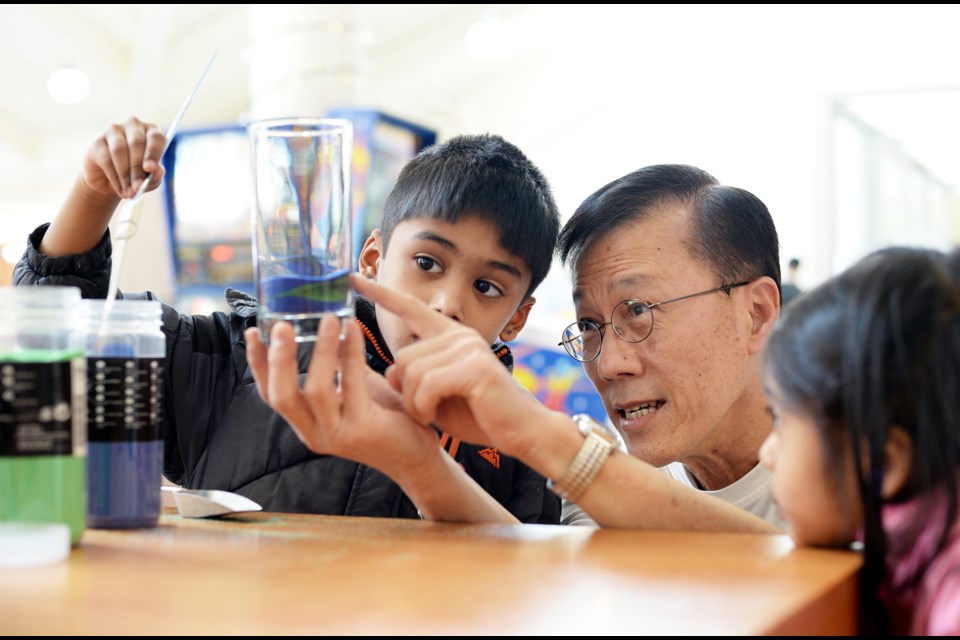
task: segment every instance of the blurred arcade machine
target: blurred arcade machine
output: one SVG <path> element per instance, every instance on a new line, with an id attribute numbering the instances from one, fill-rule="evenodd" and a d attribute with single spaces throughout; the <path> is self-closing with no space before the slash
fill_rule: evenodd
<path id="1" fill-rule="evenodd" d="M 252 186 L 249 143 L 245 125 L 229 125 L 179 131 L 171 142 L 164 157 L 166 172 L 164 194 L 176 287 L 175 306 L 184 313 L 207 314 L 215 310 L 228 311 L 223 292 L 230 287 L 255 295 L 250 209 Z M 327 117 L 350 119 L 354 123 L 353 188 L 354 226 L 354 256 L 358 255 L 367 235 L 378 226 L 384 200 L 404 164 L 422 149 L 436 143 L 436 132 L 421 126 L 372 109 L 336 109 L 326 113 Z"/>
<path id="2" fill-rule="evenodd" d="M 372 109 L 333 109 L 328 112 L 327 117 L 351 120 L 354 127 L 353 190 L 354 226 L 353 230 L 354 256 L 358 257 L 365 240 L 379 224 L 385 199 L 404 165 L 421 150 L 436 143 L 437 136 L 436 132 L 408 121 Z"/>
<path id="3" fill-rule="evenodd" d="M 535 327 L 527 327 L 516 341 L 509 343 L 514 355 L 514 378 L 546 407 L 572 415 L 585 412 L 598 421 L 611 424 L 598 392 L 584 373 L 583 365 L 569 356 L 555 341 L 540 335 Z"/>

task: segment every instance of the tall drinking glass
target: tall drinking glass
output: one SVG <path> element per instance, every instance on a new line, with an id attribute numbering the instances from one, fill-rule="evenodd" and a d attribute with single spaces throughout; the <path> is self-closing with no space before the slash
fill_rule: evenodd
<path id="1" fill-rule="evenodd" d="M 353 265 L 351 232 L 352 228 L 351 186 L 352 166 L 352 124 L 346 119 L 286 118 L 257 121 L 248 126 L 253 167 L 253 245 L 257 294 L 259 299 L 258 322 L 263 338 L 268 339 L 271 327 L 278 321 L 288 321 L 293 325 L 297 342 L 315 340 L 321 317 L 325 315 L 348 317 L 354 314 L 353 290 L 349 278 Z"/>

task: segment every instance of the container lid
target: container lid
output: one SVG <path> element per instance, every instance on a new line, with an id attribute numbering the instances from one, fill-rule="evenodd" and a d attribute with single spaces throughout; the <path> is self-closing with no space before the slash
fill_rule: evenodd
<path id="1" fill-rule="evenodd" d="M 21 567 L 48 564 L 65 560 L 69 555 L 71 547 L 70 528 L 64 523 L 18 522 L 0 522 L 0 567 Z"/>
<path id="2" fill-rule="evenodd" d="M 79 302 L 80 315 L 90 320 L 101 321 L 106 318 L 111 321 L 132 322 L 142 321 L 153 322 L 159 325 L 162 315 L 162 306 L 160 300 L 132 299 L 115 299 L 108 305 L 105 299 L 84 299 Z"/>

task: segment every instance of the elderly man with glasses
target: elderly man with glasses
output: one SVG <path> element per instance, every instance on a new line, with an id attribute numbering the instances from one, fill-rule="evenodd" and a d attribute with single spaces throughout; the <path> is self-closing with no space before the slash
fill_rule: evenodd
<path id="1" fill-rule="evenodd" d="M 509 376 L 477 334 L 414 299 L 357 278 L 358 292 L 404 319 L 421 340 L 395 353 L 395 364 L 387 374 L 392 387 L 371 392 L 378 402 L 401 406 L 422 425 L 436 424 L 465 441 L 485 443 L 520 459 L 551 480 L 550 485 L 568 504 L 565 521 L 623 528 L 763 532 L 777 532 L 781 526 L 769 493 L 769 472 L 759 462 L 759 448 L 774 424 L 761 384 L 760 363 L 764 342 L 780 313 L 779 245 L 776 229 L 766 206 L 749 191 L 720 185 L 712 175 L 687 165 L 655 165 L 630 173 L 599 189 L 582 203 L 560 233 L 560 257 L 571 269 L 576 321 L 563 331 L 561 345 L 582 365 L 601 397 L 615 430 L 584 415 L 571 417 L 541 405 Z M 425 517 L 465 519 L 449 483 L 435 477 L 436 492 L 418 491 Z M 341 397 L 340 416 L 349 416 L 371 398 L 355 383 Z M 410 463 L 383 470 L 404 486 L 426 484 Z M 336 430 L 339 422 L 328 415 L 300 428 Z M 470 520 L 507 520 L 493 509 L 469 514 Z M 338 366 L 349 376 L 349 353 Z M 317 372 L 319 381 L 332 379 L 327 370 Z"/>
<path id="2" fill-rule="evenodd" d="M 735 505 L 771 523 L 780 525 L 768 491 L 769 472 L 759 464 L 759 447 L 772 425 L 758 370 L 763 341 L 779 314 L 779 248 L 775 226 L 765 205 L 748 191 L 719 185 L 713 177 L 697 168 L 679 165 L 656 165 L 628 174 L 595 192 L 578 209 L 561 232 L 560 256 L 572 269 L 573 297 L 578 320 L 564 331 L 561 344 L 579 362 L 600 394 L 611 421 L 624 437 L 630 454 L 661 469 L 680 483 Z M 600 523 L 609 522 L 597 511 Z M 576 519 L 576 510 L 565 518 Z"/>

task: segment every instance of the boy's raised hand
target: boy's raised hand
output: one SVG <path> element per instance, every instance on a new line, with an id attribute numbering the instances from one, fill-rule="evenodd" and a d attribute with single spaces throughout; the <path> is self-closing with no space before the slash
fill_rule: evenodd
<path id="1" fill-rule="evenodd" d="M 536 433 L 526 418 L 534 419 L 543 406 L 518 383 L 493 353 L 490 347 L 476 331 L 435 311 L 413 296 L 386 288 L 370 280 L 353 275 L 356 291 L 383 309 L 398 315 L 420 340 L 393 353 L 396 363 L 387 369 L 387 379 L 402 396 L 404 409 L 413 419 L 422 424 L 435 424 L 445 432 L 471 443 L 492 445 L 511 455 L 516 455 L 537 444 L 531 439 Z"/>
<path id="2" fill-rule="evenodd" d="M 120 201 L 125 198 L 134 197 L 147 174 L 152 175 L 147 190 L 152 191 L 160 185 L 164 172 L 160 164 L 166 145 L 165 135 L 156 125 L 143 122 L 132 116 L 125 123 L 112 125 L 89 146 L 83 157 L 81 170 L 59 212 L 48 228 L 38 248 L 40 252 L 52 257 L 82 254 L 94 248 L 101 242 Z"/>
<path id="3" fill-rule="evenodd" d="M 383 377 L 367 367 L 362 334 L 356 323 L 348 321 L 343 324 L 344 340 L 340 339 L 341 320 L 331 316 L 322 320 L 306 377 L 301 388 L 299 380 L 296 344 L 292 327 L 285 323 L 278 323 L 271 332 L 269 349 L 260 338 L 259 328 L 246 330 L 247 357 L 261 398 L 288 422 L 302 442 L 313 452 L 347 458 L 379 469 L 396 480 L 415 475 L 441 455 L 447 455 L 440 447 L 435 429 L 414 423 L 399 406 L 399 398 Z"/>
<path id="4" fill-rule="evenodd" d="M 152 191 L 160 184 L 163 174 L 163 169 L 160 164 L 166 143 L 164 133 L 157 125 L 143 122 L 134 117 L 121 124 L 113 124 L 91 144 L 84 156 L 81 175 L 84 185 L 93 193 L 105 196 L 113 195 L 119 198 L 132 198 L 148 173 L 152 175 L 147 191 Z"/>

